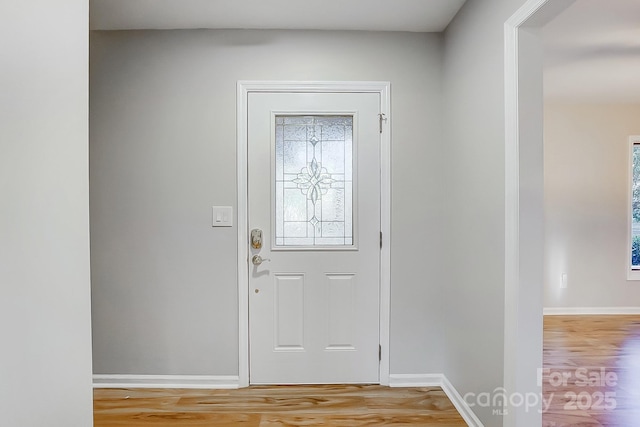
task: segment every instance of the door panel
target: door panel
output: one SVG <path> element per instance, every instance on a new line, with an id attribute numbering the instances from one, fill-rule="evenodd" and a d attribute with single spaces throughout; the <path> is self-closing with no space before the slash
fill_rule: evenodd
<path id="1" fill-rule="evenodd" d="M 294 275 L 290 274 L 275 274 L 274 279 L 274 351 L 304 350 L 304 275 L 298 274 Z"/>
<path id="2" fill-rule="evenodd" d="M 249 276 L 250 382 L 254 384 L 275 383 L 321 383 L 378 382 L 380 263 L 379 234 L 380 228 L 380 138 L 378 130 L 379 94 L 368 93 L 250 93 L 248 108 L 248 212 L 249 228 L 262 230 L 262 248 L 250 247 Z M 263 261 L 250 262 L 257 254 Z"/>
<path id="3" fill-rule="evenodd" d="M 355 336 L 356 322 L 355 315 L 357 306 L 356 295 L 355 274 L 326 274 L 326 284 L 329 295 L 327 318 L 328 322 L 328 345 L 325 349 L 346 350 L 355 350 Z"/>

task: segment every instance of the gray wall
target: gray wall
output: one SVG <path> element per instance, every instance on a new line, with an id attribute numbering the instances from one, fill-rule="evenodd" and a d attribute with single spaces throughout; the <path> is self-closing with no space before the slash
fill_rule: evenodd
<path id="1" fill-rule="evenodd" d="M 52 426 L 50 427 L 92 426 L 91 351 L 89 262 L 89 211 L 87 118 L 88 114 L 88 0 L 32 0 L 16 2 L 0 2 L 0 51 L 2 55 L 0 74 L 0 333 L 3 342 L 0 357 L 0 425 L 16 427 Z"/>
<path id="2" fill-rule="evenodd" d="M 237 80 L 380 80 L 392 83 L 392 240 L 391 373 L 436 373 L 444 371 L 444 287 L 451 278 L 443 276 L 442 224 L 444 188 L 442 153 L 441 39 L 439 35 L 399 33 L 201 30 L 187 31 L 98 32 L 91 35 L 91 85 L 90 130 L 92 283 L 95 374 L 189 374 L 234 375 L 238 373 L 238 341 L 236 263 L 236 228 L 211 228 L 211 205 L 236 205 L 235 109 Z M 500 345 L 500 336 L 489 336 L 490 344 Z"/>
<path id="3" fill-rule="evenodd" d="M 504 263 L 505 215 L 505 180 L 504 23 L 523 4 L 525 0 L 468 0 L 444 34 L 444 54 L 445 144 L 444 161 L 447 166 L 445 182 L 449 185 L 446 202 L 447 215 L 448 283 L 446 296 L 447 316 L 444 321 L 447 338 L 444 347 L 448 364 L 444 372 L 461 394 L 487 392 L 503 386 L 505 267 Z M 475 406 L 474 409 L 486 426 L 502 426 L 503 417 L 492 415 L 491 409 Z"/>
<path id="4" fill-rule="evenodd" d="M 628 189 L 629 135 L 640 135 L 640 105 L 600 104 L 569 104 L 547 103 L 545 109 L 545 307 L 627 307 L 640 305 L 640 287 L 637 281 L 627 281 L 627 263 L 628 215 L 629 210 Z M 562 273 L 568 273 L 568 288 L 560 289 Z"/>

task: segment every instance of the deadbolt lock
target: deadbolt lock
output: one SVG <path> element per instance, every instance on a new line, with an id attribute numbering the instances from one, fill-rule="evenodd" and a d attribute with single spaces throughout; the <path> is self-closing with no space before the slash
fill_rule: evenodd
<path id="1" fill-rule="evenodd" d="M 252 248 L 257 249 L 261 249 L 262 247 L 263 241 L 262 234 L 262 230 L 258 229 L 252 229 L 250 235 Z"/>

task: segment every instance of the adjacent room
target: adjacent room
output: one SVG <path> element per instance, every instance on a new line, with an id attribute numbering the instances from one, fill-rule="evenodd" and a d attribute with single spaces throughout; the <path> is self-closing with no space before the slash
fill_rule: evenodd
<path id="1" fill-rule="evenodd" d="M 545 90 L 544 120 L 545 254 L 544 307 L 545 318 L 544 390 L 550 402 L 549 409 L 543 416 L 544 426 L 569 425 L 636 425 L 640 408 L 637 403 L 640 380 L 637 364 L 640 345 L 640 302 L 638 220 L 640 158 L 637 153 L 640 127 L 640 12 L 637 2 L 580 0 L 576 2 L 544 28 L 545 60 L 544 76 Z"/>

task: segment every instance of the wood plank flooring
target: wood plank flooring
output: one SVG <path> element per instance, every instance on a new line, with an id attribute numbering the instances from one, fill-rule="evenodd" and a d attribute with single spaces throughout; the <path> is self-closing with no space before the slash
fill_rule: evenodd
<path id="1" fill-rule="evenodd" d="M 328 385 L 324 386 L 265 386 L 231 390 L 119 389 L 95 389 L 94 394 L 94 427 L 171 427 L 234 426 L 261 427 L 318 425 L 348 427 L 371 426 L 466 426 L 464 422 L 441 388 L 390 388 L 372 385 Z M 542 379 L 544 399 L 549 406 L 543 414 L 543 427 L 640 427 L 640 315 L 632 316 L 544 316 L 544 369 Z"/>
<path id="2" fill-rule="evenodd" d="M 640 316 L 599 316 L 544 316 L 544 357 L 543 394 L 546 401 L 551 402 L 547 411 L 543 413 L 543 427 L 557 427 L 580 426 L 631 427 L 640 426 Z"/>
<path id="3" fill-rule="evenodd" d="M 94 427 L 162 427 L 167 426 L 194 427 L 210 426 L 229 427 L 236 426 L 259 427 L 294 426 L 330 426 L 349 427 L 372 426 L 401 426 L 416 425 L 421 426 L 460 427 L 466 424 L 441 388 L 391 388 L 374 385 L 323 385 L 319 386 L 254 386 L 237 390 L 120 389 L 95 389 L 94 394 Z"/>

